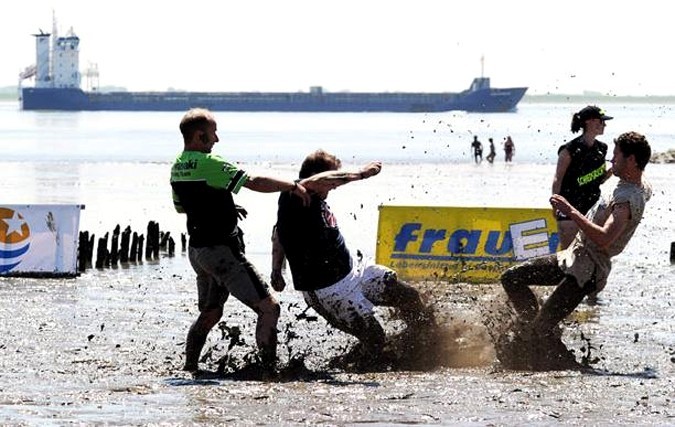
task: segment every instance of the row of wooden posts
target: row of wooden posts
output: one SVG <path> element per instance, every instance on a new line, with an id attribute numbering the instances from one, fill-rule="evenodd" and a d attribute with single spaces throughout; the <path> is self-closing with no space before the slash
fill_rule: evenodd
<path id="1" fill-rule="evenodd" d="M 160 232 L 159 223 L 154 221 L 149 221 L 147 228 L 147 240 L 143 235 L 131 230 L 129 225 L 122 232 L 118 224 L 114 229 L 110 238 L 109 233 L 98 239 L 95 261 L 92 265 L 94 251 L 95 235 L 85 231 L 79 232 L 78 257 L 78 270 L 82 272 L 93 266 L 98 269 L 115 267 L 120 264 L 139 263 L 144 259 L 149 260 L 157 260 L 161 251 L 167 253 L 168 256 L 175 256 L 175 241 L 169 232 Z M 186 251 L 186 237 L 184 232 L 181 236 L 181 251 Z M 109 248 L 108 243 L 109 237 L 111 241 Z"/>

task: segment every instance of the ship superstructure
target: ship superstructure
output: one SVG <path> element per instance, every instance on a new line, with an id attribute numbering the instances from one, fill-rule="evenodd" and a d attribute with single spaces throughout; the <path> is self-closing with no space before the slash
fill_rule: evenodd
<path id="1" fill-rule="evenodd" d="M 81 82 L 79 59 L 79 46 L 80 40 L 71 28 L 66 36 L 59 36 L 55 18 L 54 20 L 52 33 L 46 33 L 41 30 L 35 34 L 36 63 L 26 68 L 20 75 L 20 88 L 24 80 L 34 78 L 34 89 L 59 88 L 79 89 Z"/>

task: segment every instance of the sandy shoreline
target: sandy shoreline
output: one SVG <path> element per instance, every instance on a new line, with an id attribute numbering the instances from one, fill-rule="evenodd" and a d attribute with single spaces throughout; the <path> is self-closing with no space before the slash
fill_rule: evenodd
<path id="1" fill-rule="evenodd" d="M 675 368 L 672 322 L 674 309 L 665 302 L 656 308 L 651 297 L 640 296 L 640 292 L 613 287 L 600 306 L 583 306 L 577 316 L 582 326 L 571 324 L 566 333 L 567 344 L 579 351 L 581 329 L 599 348 L 596 353 L 603 358 L 593 373 L 566 371 L 542 372 L 514 372 L 501 370 L 485 347 L 476 313 L 477 305 L 497 299 L 496 288 L 467 285 L 439 288 L 438 307 L 442 309 L 452 342 L 445 343 L 443 365 L 414 371 L 348 373 L 326 367 L 327 360 L 345 350 L 351 340 L 339 332 L 327 334 L 325 324 L 294 321 L 296 295 L 283 293 L 281 331 L 290 323 L 299 334 L 290 353 L 308 352 L 304 364 L 312 373 L 279 382 L 241 381 L 215 378 L 196 380 L 181 371 L 183 337 L 195 314 L 192 277 L 180 256 L 165 267 L 142 266 L 123 271 L 97 272 L 76 280 L 2 279 L 2 361 L 0 413 L 7 424 L 35 425 L 79 423 L 121 425 L 164 424 L 192 425 L 233 424 L 294 425 L 308 423 L 349 424 L 365 422 L 378 424 L 500 424 L 557 422 L 588 425 L 669 424 L 675 420 L 672 397 Z M 248 347 L 252 342 L 250 325 L 254 317 L 237 302 L 230 301 L 224 320 L 229 325 L 241 325 Z M 215 329 L 208 344 L 215 356 L 204 364 L 215 369 L 215 361 L 224 354 L 220 333 Z"/>
<path id="2" fill-rule="evenodd" d="M 267 382 L 216 378 L 197 380 L 180 371 L 185 333 L 196 315 L 193 274 L 184 255 L 124 268 L 88 271 L 77 279 L 0 278 L 0 352 L 0 420 L 9 425 L 105 424 L 110 425 L 247 425 L 356 424 L 487 425 L 532 424 L 607 425 L 667 425 L 675 423 L 675 307 L 671 302 L 675 268 L 669 264 L 668 252 L 675 235 L 672 217 L 672 166 L 651 164 L 647 173 L 656 190 L 644 220 L 625 253 L 616 258 L 608 287 L 601 295 L 599 306 L 583 305 L 565 327 L 564 341 L 579 354 L 589 342 L 599 359 L 594 371 L 515 372 L 502 370 L 493 357 L 480 320 L 481 308 L 501 300 L 498 286 L 438 285 L 431 294 L 445 320 L 448 340 L 433 347 L 442 361 L 425 369 L 381 372 L 345 372 L 327 367 L 327 361 L 345 351 L 354 342 L 342 333 L 331 331 L 322 323 L 296 320 L 303 306 L 296 292 L 282 293 L 281 341 L 286 343 L 288 330 L 299 334 L 279 354 L 305 354 L 304 365 L 308 371 L 288 380 Z M 329 200 L 351 249 L 374 255 L 378 204 L 408 204 L 462 206 L 545 206 L 551 165 L 494 165 L 492 169 L 467 165 L 392 165 L 376 179 L 354 184 L 353 191 L 335 192 Z M 151 218 L 176 234 L 183 230 L 183 219 L 171 211 L 163 164 L 107 164 L 77 168 L 73 182 L 63 178 L 59 202 L 85 202 L 82 227 L 101 234 L 120 222 L 142 229 Z M 269 231 L 274 220 L 276 197 L 248 192 L 237 198 L 251 212 L 244 223 L 249 254 L 265 276 L 269 274 Z M 235 347 L 233 356 L 241 358 L 252 345 L 252 314 L 236 301 L 227 302 L 225 325 L 241 327 L 246 345 Z M 50 202 L 45 181 L 32 182 L 37 175 L 27 177 L 23 189 L 0 185 L 14 203 Z M 228 342 L 219 330 L 212 331 L 208 345 L 213 351 L 205 366 L 215 369 L 217 360 L 225 354 Z M 134 193 L 116 185 L 104 177 L 121 173 L 141 175 Z M 396 333 L 398 324 L 383 310 L 390 334 Z M 274 168 L 279 175 L 292 175 L 292 168 Z M 252 170 L 267 170 L 268 165 L 251 165 Z"/>

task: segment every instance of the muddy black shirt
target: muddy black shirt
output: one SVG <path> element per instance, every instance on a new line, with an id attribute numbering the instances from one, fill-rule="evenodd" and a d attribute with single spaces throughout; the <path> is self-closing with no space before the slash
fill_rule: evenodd
<path id="1" fill-rule="evenodd" d="M 604 179 L 606 172 L 606 163 L 605 159 L 608 147 L 605 143 L 595 140 L 593 146 L 589 147 L 585 144 L 583 137 L 579 136 L 558 149 L 559 154 L 564 148 L 570 153 L 571 161 L 563 178 L 560 193 L 574 207 L 580 212 L 585 215 L 599 198 L 601 193 L 600 186 Z"/>
<path id="2" fill-rule="evenodd" d="M 284 191 L 279 198 L 277 229 L 278 237 L 289 263 L 295 289 L 302 291 L 310 291 L 325 288 L 334 284 L 346 276 L 352 270 L 352 260 L 348 249 L 337 225 L 336 220 L 325 200 L 312 195 L 310 206 L 303 206 L 301 198 Z"/>
<path id="3" fill-rule="evenodd" d="M 190 239 L 190 246 L 201 247 L 227 244 L 237 233 L 237 214 L 232 194 L 238 192 L 248 179 L 246 173 L 217 155 L 193 151 L 184 151 L 175 160 L 171 170 L 171 182 L 174 206 L 178 212 L 187 214 L 187 228 Z"/>

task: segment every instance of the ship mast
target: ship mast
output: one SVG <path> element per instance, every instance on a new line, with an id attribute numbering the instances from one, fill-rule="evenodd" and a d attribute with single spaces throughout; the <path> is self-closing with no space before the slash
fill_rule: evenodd
<path id="1" fill-rule="evenodd" d="M 57 21 L 55 13 L 55 10 L 52 10 L 53 18 L 53 26 L 52 31 L 50 52 L 49 59 L 50 57 L 49 64 L 49 75 L 52 80 L 55 73 L 54 67 L 54 63 L 56 55 L 56 43 L 55 43 L 58 38 L 58 34 Z"/>

